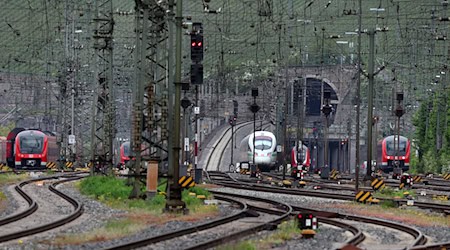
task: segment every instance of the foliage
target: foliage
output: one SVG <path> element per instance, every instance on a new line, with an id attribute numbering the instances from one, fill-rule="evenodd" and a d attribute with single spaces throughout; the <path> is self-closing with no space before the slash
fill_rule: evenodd
<path id="1" fill-rule="evenodd" d="M 243 241 L 245 242 L 239 242 L 234 244 L 221 246 L 217 247 L 218 250 L 233 250 L 237 249 L 244 250 L 256 250 L 257 248 L 252 242 L 248 241 Z"/>
<path id="2" fill-rule="evenodd" d="M 0 185 L 4 185 L 21 181 L 26 180 L 24 179 L 28 178 L 28 175 L 24 174 L 0 174 Z"/>
<path id="3" fill-rule="evenodd" d="M 405 196 L 409 195 L 414 197 L 417 196 L 413 190 L 409 190 L 405 191 L 406 190 L 400 190 L 387 187 L 380 191 L 376 193 L 376 197 L 385 198 L 392 198 L 396 197 L 405 198 Z M 405 193 L 406 192 L 409 194 L 405 195 Z"/>
<path id="4" fill-rule="evenodd" d="M 125 180 L 114 178 L 116 177 L 102 176 L 90 176 L 81 181 L 80 187 L 80 191 L 84 194 L 94 196 L 95 198 L 108 199 L 126 199 L 130 193 L 132 188 L 125 185 Z"/>
<path id="5" fill-rule="evenodd" d="M 411 161 L 412 169 L 418 173 L 428 173 L 426 172 L 440 173 L 448 171 L 450 164 L 450 128 L 449 124 L 450 118 L 450 110 L 447 108 L 450 104 L 450 100 L 442 93 L 434 93 L 432 97 L 424 100 L 421 104 L 418 110 L 413 117 L 413 124 L 416 129 L 414 139 L 418 154 L 418 159 Z"/>
<path id="6" fill-rule="evenodd" d="M 131 186 L 126 185 L 126 180 L 108 176 L 93 176 L 83 179 L 78 186 L 81 192 L 86 195 L 92 196 L 101 201 L 113 207 L 121 209 L 138 209 L 148 211 L 155 211 L 160 212 L 164 207 L 166 202 L 166 198 L 164 195 L 158 194 L 152 198 L 147 200 L 139 199 L 128 199 L 132 189 Z M 198 207 L 203 207 L 203 202 L 195 196 L 190 196 L 189 193 L 193 192 L 199 195 L 205 195 L 208 199 L 211 195 L 207 190 L 197 187 L 193 187 L 182 192 L 182 198 L 190 210 L 198 211 Z"/>
<path id="7" fill-rule="evenodd" d="M 250 240 L 244 241 L 229 245 L 222 246 L 218 248 L 219 250 L 240 249 L 246 249 L 250 250 L 257 249 L 270 249 L 274 246 L 282 243 L 286 241 L 291 240 L 300 235 L 301 231 L 298 227 L 297 220 L 291 220 L 289 221 L 285 221 L 281 223 L 278 227 L 276 231 L 269 235 L 264 239 L 258 241 Z"/>
<path id="8" fill-rule="evenodd" d="M 388 200 L 384 200 L 380 202 L 380 206 L 383 208 L 395 208 L 397 206 L 395 202 L 396 201 Z"/>
<path id="9" fill-rule="evenodd" d="M 4 136 L 6 137 L 11 130 L 15 127 L 15 123 L 10 123 L 4 126 L 0 126 L 0 136 Z"/>

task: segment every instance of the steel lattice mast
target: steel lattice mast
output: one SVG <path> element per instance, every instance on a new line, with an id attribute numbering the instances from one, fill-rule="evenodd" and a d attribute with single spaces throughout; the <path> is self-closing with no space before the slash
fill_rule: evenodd
<path id="1" fill-rule="evenodd" d="M 161 163 L 167 160 L 168 154 L 167 146 L 168 136 L 167 130 L 168 114 L 168 99 L 167 90 L 168 84 L 169 54 L 167 48 L 168 35 L 166 15 L 166 7 L 158 4 L 154 1 L 136 1 L 136 49 L 135 60 L 136 72 L 133 90 L 132 122 L 131 139 L 132 154 L 134 159 L 133 163 L 134 174 L 141 175 L 142 162 L 153 160 L 159 162 L 159 169 L 161 169 Z M 136 181 L 131 197 L 138 197 L 140 188 L 138 180 Z M 141 154 L 142 150 L 146 153 Z"/>
<path id="2" fill-rule="evenodd" d="M 113 80 L 113 34 L 114 24 L 112 6 L 112 0 L 95 0 L 95 9 L 96 15 L 94 19 L 95 27 L 93 36 L 94 40 L 94 47 L 96 54 L 96 62 L 94 75 L 96 87 L 94 93 L 94 99 L 92 109 L 92 113 L 93 121 L 91 125 L 91 163 L 97 163 L 91 171 L 96 167 L 106 167 L 106 171 L 112 171 L 113 145 L 113 140 L 115 132 L 115 112 L 114 103 Z"/>

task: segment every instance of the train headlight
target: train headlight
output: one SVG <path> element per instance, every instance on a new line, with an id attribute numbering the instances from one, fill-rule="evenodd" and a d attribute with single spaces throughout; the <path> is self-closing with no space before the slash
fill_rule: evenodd
<path id="1" fill-rule="evenodd" d="M 402 160 L 405 160 L 405 157 L 403 155 Z"/>

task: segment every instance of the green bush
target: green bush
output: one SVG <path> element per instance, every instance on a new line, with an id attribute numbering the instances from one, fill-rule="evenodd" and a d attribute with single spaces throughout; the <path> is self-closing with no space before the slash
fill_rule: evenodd
<path id="1" fill-rule="evenodd" d="M 82 194 L 93 196 L 101 201 L 105 201 L 113 207 L 122 208 L 134 208 L 148 210 L 152 211 L 157 210 L 162 210 L 166 202 L 166 196 L 158 194 L 151 199 L 146 200 L 140 199 L 128 199 L 133 187 L 126 185 L 127 180 L 113 177 L 101 176 L 91 176 L 81 180 L 79 187 Z M 199 195 L 205 195 L 206 197 L 210 197 L 211 193 L 204 189 L 197 187 L 191 187 L 193 188 L 183 190 L 182 195 L 182 199 L 186 204 L 187 206 L 194 207 L 203 205 L 203 201 L 195 196 L 190 196 L 189 193 L 193 192 Z M 141 191 L 145 192 L 145 188 Z"/>
<path id="2" fill-rule="evenodd" d="M 90 176 L 81 181 L 80 185 L 80 189 L 81 193 L 93 196 L 97 198 L 110 200 L 111 199 L 127 199 L 130 194 L 132 187 L 125 185 L 125 180 L 114 178 L 116 177 L 100 176 Z"/>
<path id="3" fill-rule="evenodd" d="M 396 203 L 394 202 L 396 201 L 388 200 L 384 200 L 380 202 L 380 206 L 383 208 L 393 208 L 397 207 Z"/>
<path id="4" fill-rule="evenodd" d="M 209 198 L 211 195 L 211 193 L 207 190 L 200 187 L 195 186 L 188 189 L 189 192 L 197 193 L 195 194 L 199 195 L 205 195 L 205 197 Z"/>

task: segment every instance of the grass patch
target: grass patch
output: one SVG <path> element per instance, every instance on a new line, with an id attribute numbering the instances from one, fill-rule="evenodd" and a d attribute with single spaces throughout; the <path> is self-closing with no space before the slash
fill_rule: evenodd
<path id="1" fill-rule="evenodd" d="M 42 241 L 46 244 L 59 246 L 66 245 L 76 245 L 88 242 L 95 242 L 109 240 L 125 236 L 134 233 L 136 233 L 143 229 L 147 226 L 145 221 L 141 221 L 131 218 L 121 218 L 108 221 L 104 227 L 98 228 L 92 231 L 87 233 L 75 234 L 69 234 L 57 237 L 51 241 Z"/>
<path id="2" fill-rule="evenodd" d="M 45 242 L 46 244 L 57 245 L 65 245 L 69 244 L 74 245 L 89 242 L 103 241 L 126 236 L 135 233 L 137 233 L 150 225 L 157 226 L 174 220 L 183 221 L 198 221 L 210 217 L 214 217 L 218 215 L 218 210 L 217 206 L 205 206 L 202 201 L 194 196 L 189 196 L 189 192 L 194 192 L 199 195 L 201 194 L 211 198 L 211 194 L 207 190 L 197 187 L 191 188 L 182 192 L 182 198 L 189 210 L 189 215 L 177 214 L 163 214 L 163 209 L 166 203 L 166 196 L 158 194 L 150 200 L 136 199 L 131 200 L 127 198 L 131 192 L 132 187 L 126 185 L 126 180 L 113 177 L 97 176 L 93 176 L 84 179 L 76 185 L 82 193 L 96 199 L 109 206 L 114 208 L 128 211 L 117 218 L 110 220 L 102 227 L 86 233 L 78 234 L 71 234 L 59 236 L 52 242 Z"/>
<path id="3" fill-rule="evenodd" d="M 298 227 L 297 220 L 288 220 L 290 221 L 285 221 L 281 223 L 278 227 L 278 229 L 269 235 L 265 239 L 257 240 L 248 240 L 227 245 L 216 248 L 219 250 L 230 250 L 239 249 L 239 250 L 243 249 L 247 250 L 266 249 L 272 249 L 277 246 L 285 242 L 293 239 L 301 235 L 301 231 Z"/>
<path id="4" fill-rule="evenodd" d="M 396 202 L 391 200 L 384 200 L 380 202 L 380 206 L 383 208 L 396 208 L 397 206 Z"/>
<path id="5" fill-rule="evenodd" d="M 399 208 L 392 208 L 388 206 L 367 205 L 361 204 L 355 202 L 353 203 L 347 203 L 331 204 L 327 205 L 323 204 L 321 205 L 320 209 L 339 209 L 347 211 L 343 213 L 358 215 L 374 217 L 384 219 L 384 220 L 395 221 L 406 224 L 420 226 L 432 226 L 450 228 L 450 218 L 436 213 L 430 213 L 423 210 L 412 208 L 401 209 Z"/>
<path id="6" fill-rule="evenodd" d="M 23 173 L 19 174 L 11 173 L 7 173 L 9 174 L 0 174 L 0 185 L 6 185 L 18 182 L 23 181 L 29 178 L 28 174 Z"/>
<path id="7" fill-rule="evenodd" d="M 414 190 L 398 190 L 387 187 L 382 190 L 375 193 L 374 196 L 378 198 L 394 198 L 396 197 L 405 198 L 408 196 L 417 197 L 417 195 Z"/>

